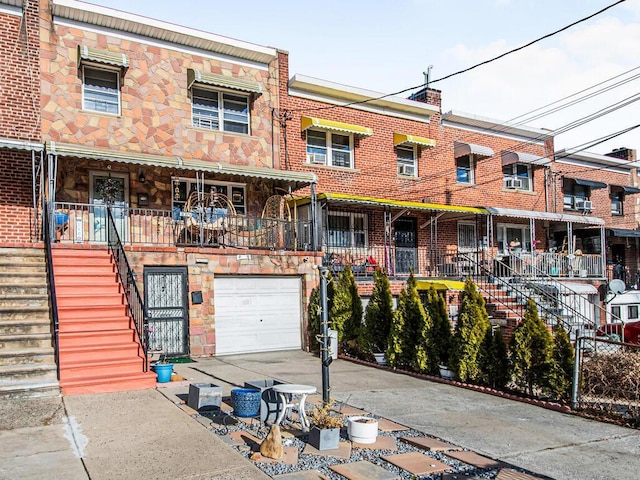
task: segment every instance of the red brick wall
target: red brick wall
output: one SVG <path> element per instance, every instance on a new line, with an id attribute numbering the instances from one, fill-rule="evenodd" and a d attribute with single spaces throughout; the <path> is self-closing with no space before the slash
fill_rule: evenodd
<path id="1" fill-rule="evenodd" d="M 0 138 L 36 142 L 40 140 L 39 39 L 38 2 L 24 2 L 29 4 L 21 16 L 9 14 L 0 14 L 0 114 Z M 32 179 L 32 164 L 31 153 L 22 150 L 0 149 L 0 245 L 13 245 L 31 242 L 30 228 L 33 222 Z"/>

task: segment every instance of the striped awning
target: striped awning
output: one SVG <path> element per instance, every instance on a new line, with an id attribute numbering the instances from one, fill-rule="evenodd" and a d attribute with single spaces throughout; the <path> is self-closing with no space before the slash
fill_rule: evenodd
<path id="1" fill-rule="evenodd" d="M 124 53 L 118 52 L 113 52 L 106 50 L 89 47 L 85 45 L 78 45 L 78 62 L 86 61 L 110 65 L 128 69 L 129 63 L 129 59 Z"/>
<path id="2" fill-rule="evenodd" d="M 494 152 L 491 148 L 470 143 L 455 141 L 454 144 L 454 157 L 458 158 L 466 155 L 473 154 L 480 157 L 490 157 L 494 155 Z"/>
<path id="3" fill-rule="evenodd" d="M 40 143 L 28 141 L 18 140 L 4 138 L 0 138 L 0 148 L 14 149 L 19 150 L 26 150 L 42 152 L 44 148 L 44 144 Z"/>
<path id="4" fill-rule="evenodd" d="M 341 132 L 350 133 L 362 136 L 369 136 L 373 135 L 373 130 L 372 128 L 346 123 L 330 120 L 313 117 L 301 116 L 301 131 L 305 131 L 310 128 L 316 128 L 326 130 Z"/>
<path id="5" fill-rule="evenodd" d="M 239 78 L 202 72 L 199 70 L 188 68 L 187 72 L 188 88 L 191 88 L 194 83 L 198 83 L 247 92 L 257 94 L 262 93 L 262 84 L 248 79 Z"/>
<path id="6" fill-rule="evenodd" d="M 547 165 L 551 163 L 551 159 L 546 157 L 542 156 L 519 152 L 504 150 L 502 152 L 502 165 L 504 166 L 519 163 L 542 166 L 543 165 Z"/>
<path id="7" fill-rule="evenodd" d="M 416 145 L 429 147 L 433 147 L 436 145 L 436 141 L 432 139 L 427 138 L 414 135 L 403 134 L 399 133 L 394 133 L 394 146 L 403 145 Z"/>

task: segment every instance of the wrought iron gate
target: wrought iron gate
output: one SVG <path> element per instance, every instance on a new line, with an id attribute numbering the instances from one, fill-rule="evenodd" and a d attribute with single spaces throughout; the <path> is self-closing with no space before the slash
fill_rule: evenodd
<path id="1" fill-rule="evenodd" d="M 149 349 L 161 351 L 165 354 L 171 356 L 180 356 L 189 354 L 188 333 L 188 321 L 187 272 L 186 267 L 144 267 L 144 283 L 146 314 L 149 328 Z"/>

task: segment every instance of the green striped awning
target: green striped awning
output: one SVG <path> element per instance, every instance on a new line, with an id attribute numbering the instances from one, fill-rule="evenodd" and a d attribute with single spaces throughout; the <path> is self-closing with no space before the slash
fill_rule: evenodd
<path id="1" fill-rule="evenodd" d="M 187 71 L 188 88 L 191 88 L 194 83 L 198 83 L 247 92 L 257 94 L 262 94 L 262 84 L 251 80 L 227 76 L 201 72 L 202 71 L 190 68 Z"/>
<path id="2" fill-rule="evenodd" d="M 117 66 L 123 68 L 128 68 L 129 64 L 129 58 L 123 53 L 119 52 L 115 52 L 89 47 L 85 45 L 78 45 L 78 58 L 79 62 L 86 61 L 110 65 Z"/>

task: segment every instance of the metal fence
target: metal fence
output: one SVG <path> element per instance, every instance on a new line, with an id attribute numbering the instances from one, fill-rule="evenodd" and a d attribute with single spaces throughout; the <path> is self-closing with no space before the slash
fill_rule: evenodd
<path id="1" fill-rule="evenodd" d="M 573 405 L 574 409 L 596 416 L 618 421 L 637 428 L 640 427 L 640 345 L 631 344 L 596 338 L 578 338 L 578 348 L 577 377 L 574 381 L 574 398 Z"/>

